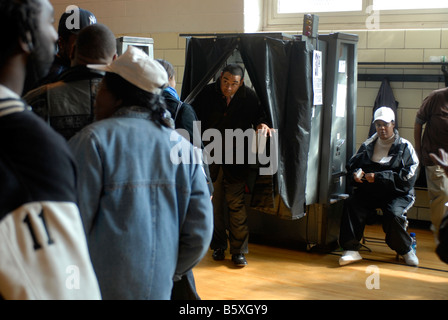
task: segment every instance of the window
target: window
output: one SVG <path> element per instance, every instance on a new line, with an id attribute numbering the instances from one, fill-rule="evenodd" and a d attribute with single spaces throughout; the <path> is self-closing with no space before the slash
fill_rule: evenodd
<path id="1" fill-rule="evenodd" d="M 426 1 L 418 0 L 405 0 L 407 1 L 399 0 L 373 0 L 373 6 L 374 10 L 395 10 L 428 9 L 433 9 L 448 8 L 448 0 L 424 0 Z"/>
<path id="2" fill-rule="evenodd" d="M 264 15 L 261 31 L 276 31 L 300 33 L 302 30 L 304 14 L 312 13 L 319 15 L 319 30 L 323 32 L 329 32 L 349 30 L 394 29 L 420 29 L 445 28 L 448 20 L 448 0 L 332 0 L 258 0 L 263 2 L 263 9 Z M 377 23 L 373 27 L 371 22 L 374 17 Z"/>
<path id="3" fill-rule="evenodd" d="M 277 12 L 281 14 L 284 13 L 303 13 L 326 12 L 356 11 L 362 11 L 362 0 L 312 0 L 314 1 L 306 0 L 278 0 L 277 8 Z"/>

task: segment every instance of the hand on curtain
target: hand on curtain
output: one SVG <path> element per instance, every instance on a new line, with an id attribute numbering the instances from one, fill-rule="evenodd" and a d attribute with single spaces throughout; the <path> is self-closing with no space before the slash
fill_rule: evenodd
<path id="1" fill-rule="evenodd" d="M 269 128 L 269 126 L 263 123 L 262 123 L 257 126 L 257 132 L 261 134 L 266 137 L 269 135 L 269 137 L 272 137 L 272 133 L 275 132 L 275 129 L 271 128 Z"/>

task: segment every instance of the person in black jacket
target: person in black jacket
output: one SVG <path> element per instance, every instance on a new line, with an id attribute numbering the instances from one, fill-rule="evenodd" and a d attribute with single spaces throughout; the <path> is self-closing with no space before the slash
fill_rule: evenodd
<path id="1" fill-rule="evenodd" d="M 338 263 L 342 266 L 363 259 L 358 251 L 361 246 L 360 241 L 363 235 L 367 219 L 376 213 L 376 209 L 380 208 L 383 213 L 383 229 L 386 234 L 386 242 L 390 248 L 402 256 L 408 265 L 418 266 L 419 261 L 411 247 L 412 240 L 407 231 L 407 220 L 406 213 L 413 205 L 415 200 L 414 187 L 419 162 L 415 150 L 410 142 L 400 137 L 394 126 L 395 119 L 393 110 L 387 107 L 382 107 L 375 112 L 374 121 L 377 133 L 365 141 L 357 152 L 350 160 L 347 165 L 348 176 L 353 177 L 353 194 L 347 199 L 342 217 L 339 242 L 344 252 Z"/>
<path id="2" fill-rule="evenodd" d="M 203 149 L 204 146 L 200 138 L 199 128 L 195 125 L 198 119 L 194 109 L 191 105 L 180 100 L 180 98 L 175 88 L 176 84 L 175 71 L 171 63 L 162 59 L 156 59 L 164 68 L 167 72 L 168 76 L 169 85 L 163 90 L 162 95 L 165 101 L 168 110 L 174 123 L 174 128 L 181 135 L 188 140 L 197 148 Z M 213 194 L 213 184 L 211 180 L 208 165 L 204 162 L 203 167 L 207 178 L 207 182 L 211 197 Z"/>
<path id="3" fill-rule="evenodd" d="M 115 36 L 107 26 L 100 24 L 93 24 L 83 29 L 79 34 L 71 54 L 72 66 L 66 71 L 59 76 L 59 81 L 47 84 L 30 91 L 22 98 L 30 104 L 36 114 L 45 120 L 52 128 L 63 136 L 67 140 L 74 136 L 81 129 L 94 121 L 94 104 L 98 87 L 104 75 L 102 72 L 90 69 L 86 66 L 89 64 L 107 64 L 112 62 L 117 57 Z"/>
<path id="4" fill-rule="evenodd" d="M 175 88 L 176 86 L 176 80 L 174 67 L 170 62 L 162 59 L 157 59 L 167 72 L 169 85 L 162 92 L 167 108 L 171 115 L 174 122 L 174 126 L 177 131 L 193 144 L 194 144 L 193 138 L 194 138 L 196 128 L 193 123 L 198 120 L 195 112 L 192 106 L 180 100 L 180 98 Z M 195 282 L 193 272 L 191 269 L 187 274 L 183 276 L 181 280 L 174 282 L 171 299 L 174 300 L 201 300 L 196 290 Z M 203 163 L 204 170 L 207 176 L 207 183 L 211 197 L 213 193 L 213 185 L 211 181 L 207 163 Z M 201 141 L 197 141 L 201 144 L 195 147 L 203 149 L 203 145 Z M 186 133 L 182 131 L 184 129 Z"/>
<path id="5" fill-rule="evenodd" d="M 244 255 L 248 252 L 248 242 L 249 232 L 247 224 L 247 216 L 244 197 L 246 182 L 250 168 L 247 161 L 238 162 L 234 158 L 242 155 L 247 156 L 245 143 L 239 145 L 230 141 L 226 141 L 226 132 L 240 130 L 245 131 L 249 129 L 258 130 L 259 134 L 271 135 L 271 129 L 267 124 L 266 115 L 255 92 L 244 84 L 244 70 L 239 64 L 229 64 L 222 70 L 221 75 L 217 81 L 206 86 L 195 99 L 192 104 L 201 123 L 202 136 L 205 144 L 204 132 L 210 129 L 221 134 L 222 142 L 222 150 L 214 150 L 213 158 L 220 158 L 215 155 L 221 151 L 223 159 L 209 162 L 210 173 L 214 186 L 213 206 L 214 210 L 214 233 L 210 248 L 214 251 L 213 256 L 214 260 L 224 260 L 228 238 L 232 260 L 236 266 L 243 266 L 248 265 Z M 233 161 L 229 161 L 228 154 L 234 155 Z M 227 237 L 226 228 L 230 232 Z M 214 145 L 218 143 L 213 140 Z"/>
<path id="6" fill-rule="evenodd" d="M 37 80 L 47 73 L 52 62 L 57 34 L 53 26 L 53 8 L 49 0 L 1 0 L 0 5 L 0 35 L 4 42 L 0 49 L 0 247 L 0 299 L 22 300 L 29 299 L 69 299 L 101 299 L 101 294 L 89 254 L 81 217 L 77 203 L 76 182 L 76 164 L 65 140 L 33 113 L 20 97 L 23 91 L 26 76 L 32 71 Z"/>
<path id="7" fill-rule="evenodd" d="M 188 133 L 190 137 L 184 137 L 188 140 L 192 141 L 194 132 L 193 127 L 194 121 L 198 121 L 196 114 L 192 106 L 186 103 L 180 101 L 180 98 L 175 88 L 176 86 L 176 76 L 174 68 L 172 64 L 168 61 L 161 59 L 156 59 L 164 68 L 167 72 L 169 81 L 169 86 L 165 88 L 162 94 L 164 98 L 167 105 L 167 109 L 171 114 L 173 120 L 174 120 L 176 129 L 185 129 Z"/>

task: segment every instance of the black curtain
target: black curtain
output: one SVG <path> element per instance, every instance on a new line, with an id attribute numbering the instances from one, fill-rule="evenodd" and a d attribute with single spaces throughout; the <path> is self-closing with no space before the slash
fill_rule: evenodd
<path id="1" fill-rule="evenodd" d="M 210 38 L 187 38 L 185 70 L 181 94 L 181 100 L 187 103 L 191 103 L 200 91 L 213 77 L 220 69 L 228 58 L 230 57 L 236 48 L 238 43 L 238 39 L 234 37 L 223 37 L 218 39 Z"/>
<path id="2" fill-rule="evenodd" d="M 279 210 L 276 214 L 280 217 L 286 219 L 297 219 L 304 216 L 305 208 L 306 176 L 311 124 L 312 90 L 312 50 L 306 42 L 284 40 L 263 36 L 252 35 L 248 36 L 221 38 L 189 38 L 187 42 L 187 50 L 186 63 L 182 93 L 183 98 L 190 97 L 190 102 L 209 81 L 216 72 L 220 70 L 227 59 L 235 49 L 238 49 L 258 97 L 265 108 L 272 126 L 277 129 L 278 137 L 278 171 L 274 176 L 276 188 L 283 205 L 278 206 Z"/>

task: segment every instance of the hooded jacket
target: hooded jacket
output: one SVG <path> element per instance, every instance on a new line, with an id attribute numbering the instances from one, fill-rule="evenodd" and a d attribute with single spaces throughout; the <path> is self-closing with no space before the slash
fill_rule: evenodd
<path id="1" fill-rule="evenodd" d="M 393 198 L 397 196 L 414 195 L 414 185 L 416 180 L 419 161 L 416 153 L 411 143 L 407 140 L 399 136 L 398 130 L 394 130 L 395 134 L 395 140 L 390 149 L 387 157 L 381 163 L 373 162 L 372 159 L 375 144 L 378 138 L 377 132 L 363 143 L 356 154 L 350 159 L 347 165 L 347 172 L 358 192 L 369 193 L 373 193 L 378 196 L 383 196 L 387 198 Z M 359 183 L 354 182 L 353 173 L 361 167 L 365 173 L 375 173 L 375 181 L 372 183 L 365 182 Z"/>

